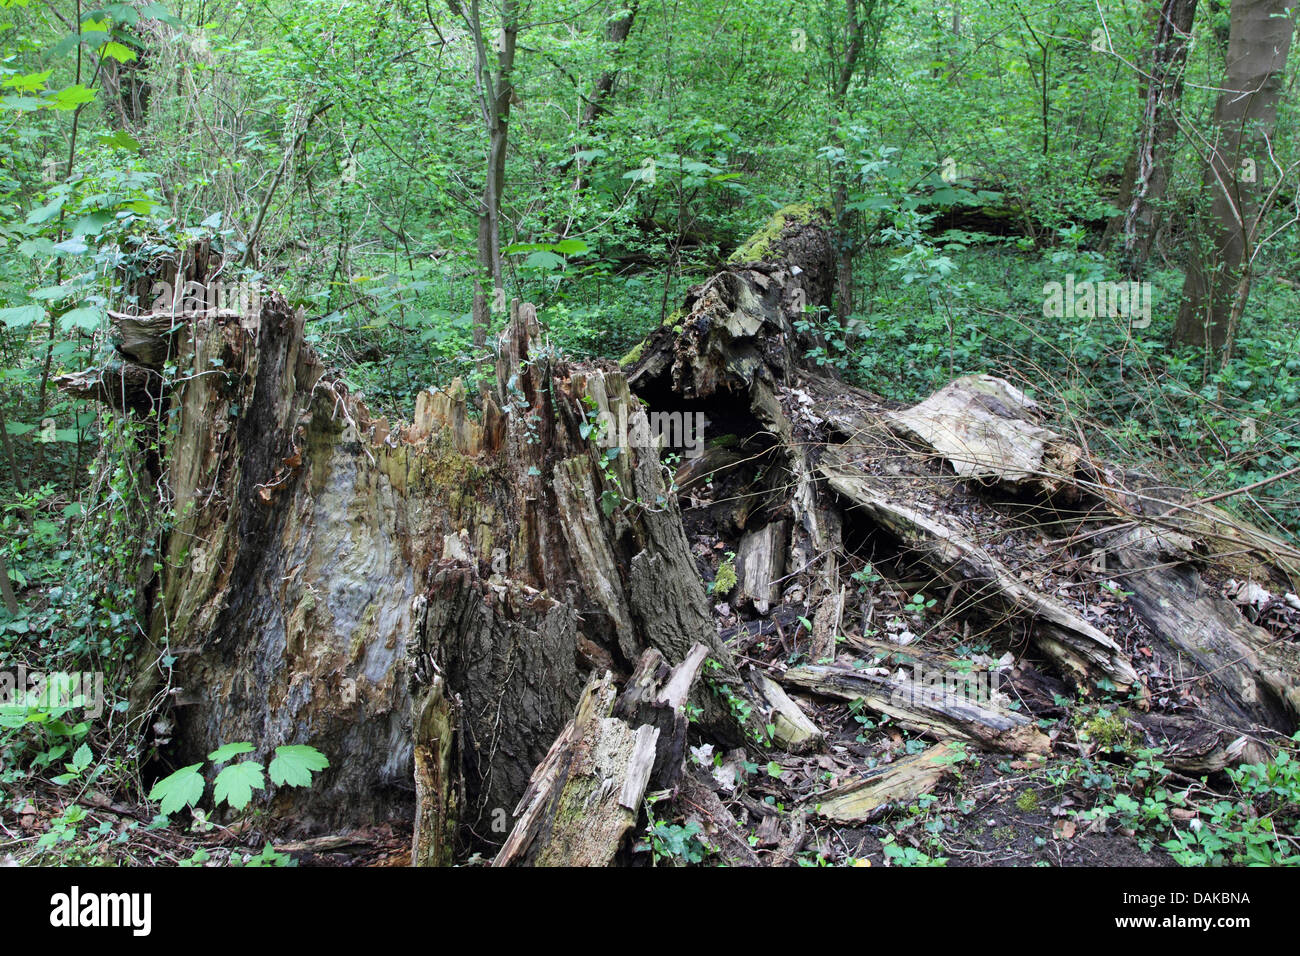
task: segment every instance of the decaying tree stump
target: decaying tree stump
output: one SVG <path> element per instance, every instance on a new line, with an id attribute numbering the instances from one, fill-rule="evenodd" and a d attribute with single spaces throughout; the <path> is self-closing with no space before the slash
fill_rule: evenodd
<path id="1" fill-rule="evenodd" d="M 816 218 L 791 224 L 771 243 L 771 261 L 736 265 L 691 291 L 672 328 L 657 329 L 635 353 L 628 381 L 653 407 L 706 402 L 718 430 L 740 436 L 722 452 L 705 453 L 713 472 L 696 463 L 682 473 L 687 496 L 707 476 L 747 492 L 743 513 L 709 511 L 709 521 L 735 538 L 740 559 L 740 598 L 762 616 L 778 603 L 793 604 L 811 619 L 811 662 L 830 665 L 837 626 L 860 615 L 845 605 L 845 575 L 878 552 L 925 575 L 946 597 L 944 613 L 1014 648 L 1027 642 L 1071 684 L 1133 694 L 1132 725 L 1148 744 L 1168 743 L 1172 763 L 1196 769 L 1265 756 L 1271 744 L 1295 731 L 1300 664 L 1295 637 L 1265 633 L 1219 596 L 1195 568 L 1270 581 L 1279 592 L 1297 586 L 1296 550 L 1216 509 L 1091 454 L 1048 428 L 1042 410 L 1019 389 L 990 375 L 967 376 L 908 409 L 844 384 L 831 369 L 805 357 L 816 343 L 798 322 L 803 306 L 824 303 L 824 288 L 807 278 L 828 268 Z M 835 670 L 803 668 L 786 676 L 819 693 L 844 696 L 897 702 L 897 686 L 879 678 L 832 680 Z M 975 707 L 947 734 L 1010 750 L 1042 751 L 1043 741 L 1017 737 L 1014 746 L 992 739 L 1010 727 Z M 1141 630 L 1089 610 L 1089 595 L 1127 591 Z M 1066 546 L 1051 552 L 1039 527 L 1045 517 Z M 911 713 L 913 726 L 940 725 L 932 698 L 925 721 Z M 1184 546 L 1170 555 L 1171 529 Z M 1073 536 L 1089 544 L 1071 552 Z"/>
<path id="2" fill-rule="evenodd" d="M 269 293 L 255 313 L 176 316 L 139 309 L 115 317 L 119 352 L 110 366 L 64 379 L 65 388 L 157 422 L 162 452 L 150 465 L 170 515 L 131 712 L 169 738 L 165 760 L 184 763 L 230 741 L 251 740 L 263 754 L 284 743 L 312 743 L 331 759 L 316 787 L 277 795 L 271 812 L 309 832 L 392 819 L 414 821 L 413 862 L 444 865 L 473 847 L 503 863 L 611 863 L 626 845 L 650 786 L 684 794 L 728 860 L 757 860 L 699 769 L 684 772 L 686 740 L 816 753 L 826 735 L 801 707 L 799 694 L 854 699 L 930 736 L 1008 752 L 1045 754 L 1052 744 L 1023 713 L 915 690 L 906 678 L 862 671 L 866 657 L 903 634 L 876 633 L 867 587 L 854 578 L 871 560 L 890 582 L 916 579 L 946 599 L 932 614 L 1052 670 L 1082 691 L 1130 692 L 1133 733 L 1171 745 L 1176 765 L 1209 769 L 1264 753 L 1276 736 L 1296 728 L 1296 645 L 1262 630 L 1213 593 L 1214 547 L 1198 547 L 1189 514 L 1218 529 L 1223 519 L 1181 501 L 1156 508 L 1151 486 L 1056 435 L 1026 396 L 997 378 L 967 377 L 907 410 L 847 385 L 806 356 L 821 340 L 801 319 L 827 300 L 834 283 L 831 241 L 822 217 L 788 213 L 757 245 L 762 261 L 736 262 L 690 292 L 681 310 L 638 349 L 626 373 L 566 362 L 544 338 L 531 306 L 515 306 L 498 344 L 494 384 L 476 408 L 461 385 L 420 393 L 411 423 L 376 418 L 303 344 L 303 315 Z M 737 552 L 731 612 L 758 626 L 767 618 L 806 621 L 807 664 L 793 671 L 741 661 L 721 638 L 686 527 L 702 522 Z M 822 805 L 831 819 L 858 820 L 942 777 L 938 749 L 867 781 L 842 784 Z M 663 411 L 706 416 L 708 444 L 673 473 L 646 414 Z M 1263 574 L 1282 586 L 1293 569 L 1262 533 L 1236 524 Z M 199 283 L 221 267 L 207 249 L 172 268 Z M 806 837 L 802 815 L 769 856 L 788 863 Z M 1112 577 L 1131 593 L 1132 620 L 1098 597 Z M 1058 539 L 1074 530 L 1088 547 L 1050 546 L 1036 521 L 1050 512 Z M 609 423 L 627 422 L 629 438 L 607 436 Z"/>

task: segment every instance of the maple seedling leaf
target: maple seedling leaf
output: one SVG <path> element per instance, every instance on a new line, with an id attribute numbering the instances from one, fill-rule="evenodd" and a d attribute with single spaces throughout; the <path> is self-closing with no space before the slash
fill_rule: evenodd
<path id="1" fill-rule="evenodd" d="M 223 763 L 238 755 L 253 752 L 255 748 L 251 743 L 245 742 L 226 743 L 208 755 L 208 759 L 215 764 Z"/>
<path id="2" fill-rule="evenodd" d="M 180 769 L 156 783 L 150 792 L 149 800 L 161 800 L 161 814 L 169 815 L 187 806 L 195 804 L 202 795 L 205 785 L 204 777 L 197 771 L 202 763 L 196 763 Z"/>
<path id="3" fill-rule="evenodd" d="M 243 761 L 228 766 L 219 773 L 214 783 L 214 803 L 219 804 L 224 801 L 235 810 L 243 810 L 251 800 L 253 789 L 261 789 L 266 785 L 262 765 L 254 761 Z"/>
<path id="4" fill-rule="evenodd" d="M 276 748 L 275 755 L 269 766 L 270 778 L 274 784 L 298 787 L 310 786 L 313 772 L 323 770 L 330 765 L 326 757 L 313 747 L 306 745 L 287 745 Z"/>

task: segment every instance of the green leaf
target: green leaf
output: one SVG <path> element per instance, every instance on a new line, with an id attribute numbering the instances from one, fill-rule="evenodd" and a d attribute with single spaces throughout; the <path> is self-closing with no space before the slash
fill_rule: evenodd
<path id="1" fill-rule="evenodd" d="M 134 152 L 139 152 L 140 144 L 134 137 L 122 130 L 118 130 L 110 134 L 106 133 L 100 134 L 99 141 L 102 145 Z"/>
<path id="2" fill-rule="evenodd" d="M 72 233 L 73 237 L 83 237 L 87 235 L 97 235 L 104 226 L 115 221 L 115 214 L 108 210 L 98 210 L 80 217 L 74 225 Z"/>
<path id="3" fill-rule="evenodd" d="M 55 251 L 71 255 L 80 255 L 86 253 L 89 249 L 88 245 L 82 238 L 74 237 L 54 245 Z"/>
<path id="4" fill-rule="evenodd" d="M 16 89 L 21 92 L 36 92 L 45 90 L 45 82 L 54 71 L 49 70 L 43 72 L 10 77 L 4 81 L 3 87 Z"/>
<path id="5" fill-rule="evenodd" d="M 26 218 L 26 225 L 38 225 L 53 220 L 61 210 L 66 200 L 66 194 L 57 196 L 47 204 L 32 211 Z"/>
<path id="6" fill-rule="evenodd" d="M 277 785 L 287 785 L 297 787 L 310 786 L 312 779 L 312 773 L 327 768 L 329 763 L 326 757 L 313 747 L 306 745 L 287 745 L 276 748 L 274 759 L 270 762 L 269 771 L 271 781 Z"/>
<path id="7" fill-rule="evenodd" d="M 243 810 L 251 800 L 253 789 L 261 789 L 266 785 L 262 765 L 254 761 L 244 761 L 229 766 L 222 770 L 214 782 L 214 802 L 218 804 L 224 801 L 235 810 Z"/>
<path id="8" fill-rule="evenodd" d="M 74 773 L 79 773 L 87 768 L 93 759 L 91 750 L 84 742 L 77 750 L 69 767 Z"/>
<path id="9" fill-rule="evenodd" d="M 553 250 L 564 255 L 572 255 L 584 253 L 589 250 L 588 244 L 582 240 L 578 239 L 565 239 L 551 246 Z"/>
<path id="10" fill-rule="evenodd" d="M 536 251 L 527 256 L 523 263 L 524 267 L 550 270 L 563 267 L 565 263 L 563 257 L 552 252 L 544 251 Z"/>
<path id="11" fill-rule="evenodd" d="M 95 91 L 80 84 L 74 84 L 54 94 L 51 99 L 51 106 L 56 109 L 63 110 L 71 110 L 80 105 L 90 102 L 95 99 Z"/>
<path id="12" fill-rule="evenodd" d="M 5 96 L 0 98 L 0 108 L 22 112 L 29 112 L 46 107 L 46 101 L 36 97 L 26 96 Z"/>
<path id="13" fill-rule="evenodd" d="M 139 8 L 140 16 L 151 19 L 155 19 L 173 26 L 183 26 L 182 21 L 175 16 L 163 5 L 156 3 L 149 3 Z"/>
<path id="14" fill-rule="evenodd" d="M 69 298 L 76 293 L 76 289 L 68 285 L 56 285 L 33 290 L 28 293 L 29 298 L 39 301 L 57 301 Z"/>
<path id="15" fill-rule="evenodd" d="M 229 761 L 232 757 L 242 754 L 253 752 L 255 748 L 253 744 L 246 742 L 226 743 L 208 755 L 208 759 L 217 764 Z"/>
<path id="16" fill-rule="evenodd" d="M 195 763 L 179 770 L 156 783 L 149 794 L 149 800 L 161 800 L 161 812 L 165 815 L 169 815 L 187 806 L 195 804 L 202 795 L 205 783 L 198 770 L 202 763 Z"/>
<path id="17" fill-rule="evenodd" d="M 70 311 L 60 316 L 60 328 L 66 332 L 75 328 L 91 333 L 99 328 L 105 315 L 101 308 L 93 306 L 84 306 Z"/>
<path id="18" fill-rule="evenodd" d="M 138 57 L 135 52 L 125 45 L 115 41 L 111 41 L 103 45 L 101 52 L 102 55 L 113 59 L 123 63 L 134 60 Z"/>
<path id="19" fill-rule="evenodd" d="M 6 326 L 12 328 L 26 328 L 44 319 L 46 313 L 44 309 L 38 306 L 29 305 L 0 309 L 0 321 Z"/>

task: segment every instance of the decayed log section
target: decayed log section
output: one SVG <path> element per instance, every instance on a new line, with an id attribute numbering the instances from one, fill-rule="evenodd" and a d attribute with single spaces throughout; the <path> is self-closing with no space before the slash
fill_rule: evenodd
<path id="1" fill-rule="evenodd" d="M 817 815 L 839 823 L 866 823 L 882 815 L 893 805 L 910 805 L 923 795 L 932 791 L 950 770 L 953 757 L 947 745 L 936 745 L 920 753 L 903 757 L 894 762 L 868 770 L 860 777 L 837 785 L 815 796 L 811 801 Z"/>
<path id="2" fill-rule="evenodd" d="M 1275 637 L 1253 623 L 1204 580 L 1196 564 L 1294 587 L 1294 550 L 1212 506 L 1203 506 L 1174 489 L 1160 487 L 1114 463 L 1094 460 L 1080 448 L 1042 425 L 1040 409 L 1017 389 L 988 375 L 962 378 L 913 408 L 889 416 L 896 429 L 939 454 L 958 474 L 1007 487 L 1031 486 L 1040 493 L 1076 502 L 1092 499 L 1093 507 L 1130 520 L 1098 536 L 1106 566 L 1128 594 L 1128 602 L 1148 629 L 1149 648 L 1159 675 L 1196 703 L 1202 720 L 1219 733 L 1194 732 L 1156 715 L 1144 715 L 1137 722 L 1149 736 L 1157 726 L 1169 730 L 1178 748 L 1171 761 L 1195 768 L 1267 759 L 1270 741 L 1294 731 L 1300 712 L 1300 650 L 1292 640 Z"/>
<path id="3" fill-rule="evenodd" d="M 743 437 L 681 471 L 687 497 L 704 481 L 763 462 L 765 477 L 733 481 L 748 503 L 723 515 L 711 507 L 708 518 L 737 537 L 740 602 L 762 616 L 778 603 L 795 604 L 811 619 L 812 663 L 829 663 L 846 617 L 844 571 L 855 566 L 853 548 L 864 537 L 891 540 L 902 562 L 925 570 L 948 595 L 944 610 L 1017 648 L 1025 640 L 1069 682 L 1134 695 L 1133 731 L 1149 743 L 1169 740 L 1175 761 L 1188 768 L 1218 766 L 1267 753 L 1267 741 L 1296 729 L 1298 664 L 1295 645 L 1252 626 L 1229 602 L 1205 600 L 1191 561 L 1238 569 L 1246 559 L 1280 585 L 1295 586 L 1297 553 L 1280 542 L 1174 490 L 1095 457 L 1047 427 L 1044 413 L 1019 389 L 990 375 L 968 376 L 908 409 L 847 385 L 805 355 L 819 342 L 797 324 L 804 306 L 823 304 L 827 256 L 822 221 L 786 216 L 764 262 L 739 262 L 691 291 L 681 312 L 634 351 L 628 378 L 634 390 L 655 407 L 710 403 L 719 428 Z M 1097 592 L 1112 581 L 1127 590 L 1145 628 L 1140 636 L 1153 663 L 1135 663 L 1134 636 L 1062 596 Z M 1134 544 L 1099 525 L 1183 530 L 1198 547 L 1154 569 Z M 1032 515 L 1051 514 L 1056 535 L 1102 542 L 1106 558 L 1090 575 L 1088 551 L 1068 560 L 1069 575 L 1058 575 Z M 986 721 L 963 714 L 944 732 L 1002 748 Z M 1169 703 L 1169 682 L 1196 691 Z"/>
<path id="4" fill-rule="evenodd" d="M 674 787 L 684 768 L 688 724 L 682 709 L 710 649 L 701 643 L 676 668 L 668 669 L 661 654 L 653 649 L 646 651 L 622 694 L 618 695 L 610 674 L 592 675 L 575 713 L 535 771 L 515 813 L 517 823 L 494 861 L 493 866 L 524 865 L 609 866 L 638 819 L 646 791 L 653 778 L 656 788 Z"/>
<path id="5" fill-rule="evenodd" d="M 303 342 L 303 316 L 269 293 L 256 314 L 118 318 L 132 330 L 158 328 L 160 339 L 116 356 L 111 367 L 63 381 L 65 389 L 144 415 L 164 416 L 158 481 L 174 514 L 149 612 L 150 634 L 132 695 L 134 717 L 174 737 L 163 753 L 172 764 L 234 740 L 252 740 L 263 754 L 284 743 L 312 743 L 332 764 L 315 787 L 278 796 L 273 810 L 309 830 L 415 818 L 415 862 L 448 863 L 455 844 L 497 845 L 505 838 L 511 811 L 578 702 L 590 673 L 629 674 L 647 648 L 677 665 L 698 645 L 716 662 L 710 677 L 748 695 L 744 679 L 719 640 L 654 443 L 607 454 L 587 426 L 598 416 L 625 417 L 635 435 L 645 416 L 621 374 L 571 367 L 543 342 L 531 307 L 517 307 L 500 344 L 496 386 L 476 417 L 462 388 L 421 393 L 412 423 L 391 425 L 344 388 Z M 696 689 L 700 725 L 734 744 L 745 731 L 703 687 Z M 162 376 L 168 359 L 180 369 L 172 382 Z"/>
<path id="6" fill-rule="evenodd" d="M 1035 727 L 1030 717 L 1008 710 L 992 701 L 980 701 L 973 696 L 960 694 L 954 689 L 897 677 L 860 672 L 851 667 L 811 665 L 791 669 L 784 676 L 784 682 L 827 696 L 862 701 L 869 710 L 893 717 L 899 725 L 940 741 L 961 740 L 978 743 L 995 752 L 1046 754 L 1050 751 L 1050 740 Z"/>

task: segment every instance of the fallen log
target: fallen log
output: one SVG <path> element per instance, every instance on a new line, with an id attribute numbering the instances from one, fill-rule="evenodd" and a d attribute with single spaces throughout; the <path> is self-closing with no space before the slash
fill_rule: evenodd
<path id="1" fill-rule="evenodd" d="M 1003 612 L 1029 621 L 1034 642 L 1067 673 L 1081 681 L 1106 675 L 1122 690 L 1138 684 L 1138 677 L 1126 655 L 1113 639 L 1056 600 L 1021 581 L 1002 562 L 952 525 L 901 501 L 857 466 L 851 445 L 829 448 L 821 466 L 831 488 L 906 543 L 915 555 L 939 573 L 972 585 L 982 602 L 997 604 Z"/>
<path id="2" fill-rule="evenodd" d="M 817 815 L 835 822 L 847 824 L 868 823 L 887 813 L 890 807 L 912 805 L 922 796 L 931 792 L 951 770 L 952 756 L 950 747 L 941 743 L 918 754 L 902 757 L 895 761 L 866 771 L 860 778 L 841 783 L 808 799 Z"/>
<path id="3" fill-rule="evenodd" d="M 1069 502 L 1088 501 L 1131 520 L 1119 530 L 1098 536 L 1106 561 L 1126 591 L 1128 602 L 1148 629 L 1156 674 L 1161 682 L 1175 684 L 1177 696 L 1194 700 L 1206 719 L 1219 728 L 1215 734 L 1180 734 L 1184 763 L 1210 766 L 1232 758 L 1255 762 L 1271 753 L 1266 741 L 1291 735 L 1300 719 L 1300 652 L 1290 640 L 1277 638 L 1246 620 L 1239 610 L 1206 583 L 1194 563 L 1219 563 L 1226 569 L 1290 584 L 1295 574 L 1288 547 L 1242 522 L 1229 521 L 1224 513 L 1108 462 L 1095 460 L 1041 424 L 1041 411 L 1015 387 L 990 376 L 967 376 L 913 407 L 887 416 L 900 433 L 931 450 L 962 477 L 1014 488 L 1029 484 L 1045 495 L 1062 495 Z M 887 502 L 873 501 L 871 507 L 899 512 Z"/>
<path id="4" fill-rule="evenodd" d="M 844 666 L 808 665 L 791 669 L 782 676 L 783 682 L 826 696 L 861 702 L 871 711 L 891 717 L 901 726 L 939 741 L 962 740 L 980 744 L 994 752 L 1048 754 L 1051 742 L 1034 725 L 1030 718 L 1000 706 L 992 700 L 978 700 L 975 694 L 965 694 L 954 679 L 931 681 L 877 674 Z"/>
<path id="5" fill-rule="evenodd" d="M 1200 710 L 1219 726 L 1229 742 L 1235 735 L 1245 735 L 1234 752 L 1246 762 L 1262 762 L 1272 753 L 1268 742 L 1288 735 L 1300 716 L 1300 647 L 1249 622 L 1238 609 L 1209 586 L 1190 562 L 1189 542 L 1177 535 L 1157 530 L 1134 530 L 1109 541 L 1106 559 L 1115 566 L 1129 603 L 1150 630 L 1157 664 L 1183 695 L 1194 696 Z"/>

